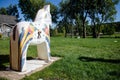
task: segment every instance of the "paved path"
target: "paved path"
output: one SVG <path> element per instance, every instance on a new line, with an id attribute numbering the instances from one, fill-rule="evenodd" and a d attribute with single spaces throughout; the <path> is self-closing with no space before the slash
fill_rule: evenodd
<path id="1" fill-rule="evenodd" d="M 25 76 L 29 76 L 34 73 L 41 70 L 50 65 L 54 62 L 60 59 L 61 58 L 56 57 L 52 57 L 50 62 L 46 62 L 43 60 L 31 59 L 33 60 L 27 60 L 27 70 L 25 72 L 21 72 L 13 71 L 8 68 L 6 70 L 0 71 L 0 77 L 4 77 L 10 80 L 18 80 L 24 78 Z"/>

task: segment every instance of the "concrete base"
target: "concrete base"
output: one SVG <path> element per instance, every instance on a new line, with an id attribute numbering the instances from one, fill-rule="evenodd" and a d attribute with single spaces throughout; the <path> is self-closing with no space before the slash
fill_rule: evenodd
<path id="1" fill-rule="evenodd" d="M 27 62 L 27 70 L 23 72 L 19 72 L 11 70 L 9 69 L 11 68 L 7 68 L 6 71 L 0 71 L 0 77 L 4 77 L 11 80 L 18 80 L 23 78 L 23 77 L 31 75 L 31 74 L 41 70 L 53 63 L 53 62 L 58 60 L 61 58 L 56 57 L 52 57 L 50 62 L 46 62 L 43 60 L 31 59 L 33 60 L 27 60 L 26 64 Z"/>
<path id="2" fill-rule="evenodd" d="M 38 60 L 34 59 L 32 60 L 28 60 L 26 61 L 27 69 L 26 71 L 22 72 L 18 72 L 18 74 L 27 74 L 39 68 L 44 66 L 45 65 L 50 64 L 48 63 L 43 60 Z"/>

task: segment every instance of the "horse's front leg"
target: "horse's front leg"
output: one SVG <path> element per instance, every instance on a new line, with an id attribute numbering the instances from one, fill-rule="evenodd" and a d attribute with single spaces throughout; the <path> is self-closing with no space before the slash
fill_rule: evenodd
<path id="1" fill-rule="evenodd" d="M 48 62 L 49 60 L 50 62 L 50 54 L 48 50 L 47 42 L 45 41 L 44 40 L 41 44 L 37 44 L 38 57 L 40 59 L 42 59 Z"/>
<path id="2" fill-rule="evenodd" d="M 49 42 L 47 37 L 44 31 L 40 30 L 38 30 L 37 41 L 38 41 L 37 46 L 38 58 L 41 59 L 42 59 L 48 62 L 49 60 L 50 62 L 50 53 Z"/>

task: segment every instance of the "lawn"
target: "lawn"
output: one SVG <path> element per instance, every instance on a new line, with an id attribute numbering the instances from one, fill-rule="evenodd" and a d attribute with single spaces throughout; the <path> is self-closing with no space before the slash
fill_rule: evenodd
<path id="1" fill-rule="evenodd" d="M 96 39 L 88 38 L 84 39 L 68 38 L 52 37 L 51 40 L 51 55 L 61 57 L 62 59 L 54 63 L 48 67 L 43 70 L 39 72 L 37 72 L 27 77 L 27 76 L 22 80 L 37 80 L 41 79 L 46 80 L 120 80 L 120 38 L 106 38 Z M 3 69 L 9 65 L 8 60 L 9 62 L 9 44 L 8 40 L 0 40 L 0 70 Z M 37 54 L 34 53 L 38 53 L 36 51 L 36 46 L 30 46 L 28 52 L 28 57 L 36 57 Z"/>

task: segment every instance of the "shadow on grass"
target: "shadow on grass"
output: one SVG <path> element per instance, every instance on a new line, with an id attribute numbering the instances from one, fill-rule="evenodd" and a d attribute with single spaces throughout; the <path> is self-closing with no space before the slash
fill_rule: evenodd
<path id="1" fill-rule="evenodd" d="M 108 36 L 104 36 L 106 37 L 101 36 L 100 38 L 120 38 L 120 36 L 114 36 L 112 37 Z"/>
<path id="2" fill-rule="evenodd" d="M 120 59 L 109 59 L 99 58 L 87 57 L 82 57 L 84 56 L 80 57 L 79 56 L 79 60 L 86 62 L 104 62 L 117 64 L 120 63 Z"/>
<path id="3" fill-rule="evenodd" d="M 120 72 L 116 71 L 112 71 L 107 73 L 110 74 L 108 75 L 120 77 Z"/>
<path id="4" fill-rule="evenodd" d="M 31 60 L 35 58 L 32 57 L 27 57 L 27 60 Z"/>
<path id="5" fill-rule="evenodd" d="M 2 70 L 6 70 L 7 66 L 6 64 L 10 63 L 9 62 L 9 55 L 0 55 L 0 72 Z"/>
<path id="6" fill-rule="evenodd" d="M 0 55 L 0 71 L 2 71 L 6 70 L 7 67 L 10 66 L 9 60 L 9 58 L 10 60 L 9 55 Z M 28 60 L 34 59 L 31 57 L 27 57 L 27 61 Z"/>

